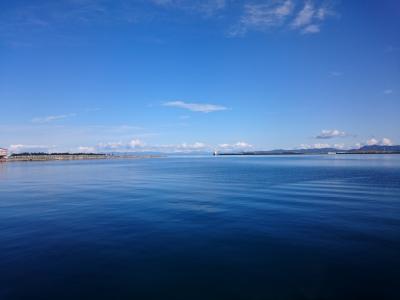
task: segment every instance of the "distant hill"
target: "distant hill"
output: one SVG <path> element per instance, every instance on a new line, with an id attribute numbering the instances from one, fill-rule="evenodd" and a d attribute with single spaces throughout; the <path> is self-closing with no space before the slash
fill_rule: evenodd
<path id="1" fill-rule="evenodd" d="M 331 152 L 340 152 L 341 150 L 334 148 L 314 148 L 310 149 L 302 149 L 298 150 L 306 154 L 318 154 L 323 153 L 325 154 Z"/>
<path id="2" fill-rule="evenodd" d="M 400 145 L 392 146 L 387 146 L 374 145 L 370 146 L 364 146 L 358 149 L 353 149 L 347 150 L 332 148 L 319 148 L 303 149 L 289 150 L 281 149 L 266 151 L 249 151 L 225 153 L 218 153 L 218 155 L 284 155 L 319 154 L 326 154 L 330 153 L 345 154 L 375 154 L 396 153 L 400 154 Z"/>
<path id="3" fill-rule="evenodd" d="M 374 145 L 370 145 L 372 146 L 364 146 L 359 149 L 361 151 L 384 151 L 393 152 L 400 151 L 400 145 L 388 146 Z"/>

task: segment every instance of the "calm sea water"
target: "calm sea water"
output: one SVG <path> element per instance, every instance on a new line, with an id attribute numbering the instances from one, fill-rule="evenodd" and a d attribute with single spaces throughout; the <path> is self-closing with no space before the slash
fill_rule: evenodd
<path id="1" fill-rule="evenodd" d="M 400 299 L 400 156 L 287 156 L 283 157 L 188 157 L 134 160 L 10 163 L 0 165 L 0 299 L 269 299 Z"/>

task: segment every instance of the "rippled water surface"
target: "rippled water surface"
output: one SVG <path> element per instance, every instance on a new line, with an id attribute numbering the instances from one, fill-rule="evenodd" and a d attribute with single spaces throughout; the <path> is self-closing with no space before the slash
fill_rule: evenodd
<path id="1" fill-rule="evenodd" d="M 400 299 L 400 156 L 355 156 L 248 157 L 186 157 L 134 160 L 9 163 L 0 165 L 0 299 L 260 299 Z"/>

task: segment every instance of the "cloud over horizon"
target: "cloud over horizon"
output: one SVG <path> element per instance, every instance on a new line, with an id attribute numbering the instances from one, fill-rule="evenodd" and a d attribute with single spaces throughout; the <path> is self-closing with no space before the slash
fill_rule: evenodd
<path id="1" fill-rule="evenodd" d="M 12 153 L 32 152 L 47 152 L 56 147 L 55 145 L 38 145 L 20 144 L 14 144 L 10 145 L 8 150 Z"/>
<path id="2" fill-rule="evenodd" d="M 333 130 L 322 130 L 320 134 L 314 137 L 317 139 L 330 139 L 338 137 L 343 137 L 347 136 L 347 134 L 346 132 L 335 129 L 331 129 Z"/>
<path id="3" fill-rule="evenodd" d="M 214 145 L 205 143 L 199 141 L 191 143 L 184 142 L 176 144 L 147 144 L 141 140 L 137 139 L 133 139 L 126 142 L 112 142 L 100 143 L 94 147 L 88 146 L 80 147 L 79 150 L 86 150 L 92 152 L 94 148 L 98 152 L 150 152 L 173 153 L 181 153 L 210 152 L 217 149 L 222 150 L 231 151 L 251 149 L 253 148 L 253 145 L 243 141 L 238 142 L 230 144 L 226 143 Z"/>
<path id="4" fill-rule="evenodd" d="M 366 141 L 365 145 L 372 146 L 376 145 L 385 146 L 391 146 L 393 145 L 393 141 L 392 143 L 391 139 L 385 137 L 379 140 L 375 138 L 372 138 Z"/>
<path id="5" fill-rule="evenodd" d="M 218 145 L 217 149 L 228 150 L 244 150 L 253 148 L 253 145 L 250 144 L 246 142 L 241 141 L 231 144 L 227 143 L 221 144 Z"/>
<path id="6" fill-rule="evenodd" d="M 212 147 L 202 142 L 187 143 L 185 142 L 178 144 L 147 145 L 146 143 L 138 139 L 133 139 L 127 142 L 115 142 L 99 143 L 95 148 L 97 152 L 152 152 L 175 153 L 186 153 L 204 151 L 210 151 Z"/>

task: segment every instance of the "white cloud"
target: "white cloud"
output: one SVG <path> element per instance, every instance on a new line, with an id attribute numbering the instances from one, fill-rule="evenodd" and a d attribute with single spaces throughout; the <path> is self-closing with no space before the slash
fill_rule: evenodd
<path id="1" fill-rule="evenodd" d="M 233 150 L 244 149 L 248 149 L 253 148 L 253 145 L 250 144 L 246 142 L 241 141 L 231 144 L 227 143 L 219 144 L 217 148 L 218 148 L 226 150 Z"/>
<path id="2" fill-rule="evenodd" d="M 35 145 L 17 144 L 13 144 L 9 146 L 9 151 L 12 153 L 31 152 L 48 152 L 56 146 L 52 145 L 54 146 L 46 145 Z"/>
<path id="3" fill-rule="evenodd" d="M 315 137 L 315 138 L 320 139 L 329 139 L 339 137 L 344 137 L 348 135 L 345 132 L 337 130 L 338 129 L 334 129 L 332 130 L 322 130 L 320 134 Z"/>
<path id="4" fill-rule="evenodd" d="M 314 144 L 301 144 L 299 148 L 302 149 L 317 149 L 332 148 L 332 145 L 325 143 L 318 143 Z"/>
<path id="5" fill-rule="evenodd" d="M 313 148 L 321 149 L 324 148 L 330 148 L 331 146 L 330 144 L 324 143 L 317 143 L 313 145 Z"/>
<path id="6" fill-rule="evenodd" d="M 331 13 L 326 7 L 320 7 L 316 12 L 315 14 L 317 19 L 324 20 L 327 15 Z"/>
<path id="7" fill-rule="evenodd" d="M 253 146 L 245 142 L 238 142 L 234 145 L 237 147 L 242 148 L 249 148 L 253 147 Z"/>
<path id="8" fill-rule="evenodd" d="M 321 24 L 327 17 L 334 14 L 333 10 L 328 5 L 329 1 L 319 5 L 315 5 L 314 1 L 306 1 L 300 9 L 295 5 L 293 0 L 267 0 L 261 3 L 252 3 L 244 5 L 244 11 L 239 23 L 239 24 L 230 31 L 230 36 L 237 36 L 244 35 L 247 31 L 252 30 L 264 31 L 273 28 L 289 28 L 297 30 L 303 34 L 310 34 L 320 32 Z"/>
<path id="9" fill-rule="evenodd" d="M 216 13 L 216 12 L 225 8 L 226 6 L 226 1 L 224 0 L 210 0 L 208 1 L 201 1 L 202 4 L 198 7 L 198 10 L 206 15 L 212 15 Z"/>
<path id="10" fill-rule="evenodd" d="M 114 150 L 121 149 L 127 146 L 121 142 L 107 142 L 105 143 L 99 143 L 97 147 L 101 150 Z"/>
<path id="11" fill-rule="evenodd" d="M 302 27 L 309 24 L 312 20 L 316 12 L 314 7 L 312 3 L 309 1 L 307 2 L 306 2 L 303 8 L 297 15 L 292 24 L 293 27 L 297 28 Z"/>
<path id="12" fill-rule="evenodd" d="M 381 145 L 387 146 L 391 146 L 393 145 L 392 141 L 388 138 L 383 138 L 381 141 Z"/>
<path id="13" fill-rule="evenodd" d="M 227 148 L 231 147 L 231 144 L 223 143 L 225 144 L 220 144 L 219 147 L 222 148 Z"/>
<path id="14" fill-rule="evenodd" d="M 83 153 L 92 153 L 96 152 L 96 148 L 95 147 L 91 147 L 81 146 L 79 147 L 78 148 L 78 152 Z"/>
<path id="15" fill-rule="evenodd" d="M 227 3 L 227 0 L 211 0 L 193 1 L 171 0 L 150 0 L 154 4 L 166 8 L 174 8 L 184 10 L 186 11 L 199 13 L 206 16 L 210 16 L 225 8 Z"/>
<path id="16" fill-rule="evenodd" d="M 185 142 L 180 144 L 158 145 L 146 147 L 146 151 L 152 151 L 168 153 L 189 153 L 196 152 L 211 151 L 211 147 L 205 143 L 201 142 L 187 143 Z"/>
<path id="17" fill-rule="evenodd" d="M 267 1 L 266 3 L 258 4 L 246 4 L 244 7 L 244 13 L 242 17 L 238 26 L 231 31 L 232 36 L 245 34 L 249 29 L 261 30 L 265 30 L 271 27 L 280 26 L 292 12 L 294 6 L 292 0 L 286 0 L 284 1 Z"/>
<path id="18" fill-rule="evenodd" d="M 309 24 L 311 25 L 307 25 L 301 32 L 304 34 L 309 34 L 316 33 L 320 32 L 320 26 L 315 24 Z"/>
<path id="19" fill-rule="evenodd" d="M 299 148 L 298 146 L 298 149 L 317 149 L 334 148 L 340 150 L 350 149 L 349 148 L 349 147 L 342 143 L 331 144 L 327 143 L 317 143 L 313 144 L 301 144 Z"/>
<path id="20" fill-rule="evenodd" d="M 147 145 L 142 141 L 138 139 L 134 139 L 128 142 L 114 142 L 102 143 L 98 144 L 97 149 L 100 151 L 126 152 L 143 152 L 147 151 L 160 152 L 185 152 L 200 151 L 208 149 L 210 147 L 206 144 L 201 142 L 187 143 L 176 144 L 166 145 Z"/>
<path id="21" fill-rule="evenodd" d="M 189 103 L 182 101 L 170 101 L 172 102 L 167 102 L 162 105 L 166 106 L 175 107 L 186 109 L 191 111 L 198 112 L 208 113 L 218 111 L 222 111 L 228 109 L 225 107 L 220 105 L 210 104 L 193 103 Z"/>
<path id="22" fill-rule="evenodd" d="M 137 150 L 143 148 L 146 144 L 142 141 L 139 139 L 133 139 L 125 143 L 120 141 L 118 142 L 112 142 L 100 143 L 97 145 L 97 149 L 101 151 L 122 151 L 120 152 L 126 151 Z"/>
<path id="23" fill-rule="evenodd" d="M 241 141 L 235 143 L 229 144 L 222 144 L 215 146 L 199 141 L 191 143 L 184 142 L 179 144 L 171 144 L 151 145 L 147 145 L 141 141 L 133 140 L 133 141 L 124 143 L 122 142 L 101 143 L 95 148 L 99 152 L 151 152 L 174 153 L 189 153 L 210 152 L 215 149 L 232 150 L 242 150 L 254 148 L 251 144 Z"/>
<path id="24" fill-rule="evenodd" d="M 145 143 L 138 139 L 134 139 L 132 140 L 128 143 L 129 147 L 133 148 L 144 147 L 145 145 Z"/>
<path id="25" fill-rule="evenodd" d="M 204 149 L 208 146 L 204 143 L 200 142 L 196 142 L 192 144 L 184 143 L 183 143 L 179 145 L 175 146 L 176 149 L 193 150 L 197 150 Z M 174 146 L 172 147 L 174 148 Z"/>
<path id="26" fill-rule="evenodd" d="M 389 138 L 385 138 L 385 137 L 379 140 L 375 138 L 372 138 L 366 141 L 366 145 L 371 146 L 375 145 L 388 146 L 392 146 L 393 144 L 393 143 Z"/>
<path id="27" fill-rule="evenodd" d="M 290 26 L 294 29 L 300 30 L 304 34 L 311 34 L 320 32 L 321 23 L 325 20 L 328 15 L 334 15 L 333 11 L 329 9 L 326 3 L 319 7 L 316 7 L 313 2 L 310 0 L 306 1 L 302 9 L 299 11 Z"/>
<path id="28" fill-rule="evenodd" d="M 366 144 L 370 146 L 374 145 L 378 145 L 379 143 L 380 142 L 376 139 L 374 138 L 370 138 L 372 139 L 367 140 Z"/>
<path id="29" fill-rule="evenodd" d="M 44 117 L 40 117 L 32 119 L 32 122 L 35 123 L 47 123 L 59 120 L 67 119 L 68 118 L 74 117 L 77 115 L 74 113 L 70 113 L 72 114 L 57 115 L 53 115 Z"/>
<path id="30" fill-rule="evenodd" d="M 346 148 L 345 144 L 341 143 L 339 144 L 334 144 L 333 146 L 334 148 L 342 150 Z"/>

